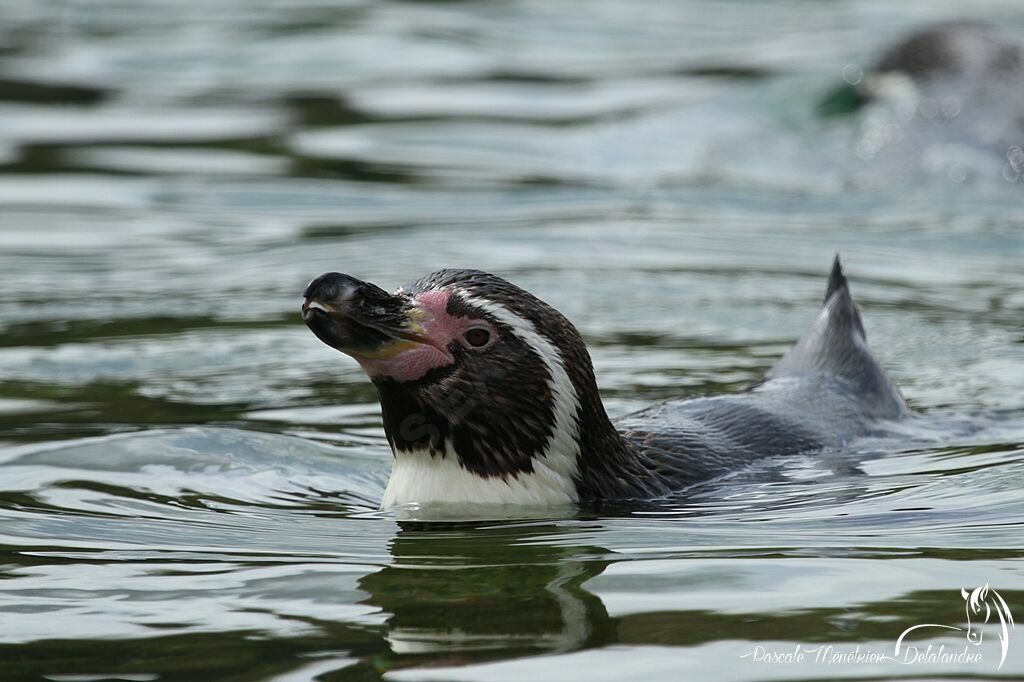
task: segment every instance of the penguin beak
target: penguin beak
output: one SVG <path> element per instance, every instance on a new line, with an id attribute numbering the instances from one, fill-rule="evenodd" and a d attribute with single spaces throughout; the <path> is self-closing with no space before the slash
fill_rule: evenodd
<path id="1" fill-rule="evenodd" d="M 302 308 L 302 319 L 312 332 L 324 343 L 359 360 L 386 360 L 427 341 L 423 335 L 422 322 L 425 314 L 413 304 L 410 298 L 399 294 L 391 294 L 372 284 L 344 274 L 333 272 L 321 275 L 312 281 L 305 290 Z"/>

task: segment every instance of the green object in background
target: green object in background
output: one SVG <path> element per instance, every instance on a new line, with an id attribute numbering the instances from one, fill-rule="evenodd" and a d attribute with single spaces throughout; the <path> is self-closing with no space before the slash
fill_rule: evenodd
<path id="1" fill-rule="evenodd" d="M 840 116 L 849 114 L 858 110 L 868 102 L 868 98 L 854 85 L 845 83 L 831 90 L 819 103 L 817 109 L 820 116 L 827 117 Z"/>

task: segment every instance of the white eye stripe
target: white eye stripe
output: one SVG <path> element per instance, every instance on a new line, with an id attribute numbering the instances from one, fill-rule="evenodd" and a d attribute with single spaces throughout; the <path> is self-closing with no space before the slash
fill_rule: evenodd
<path id="1" fill-rule="evenodd" d="M 575 388 L 565 369 L 561 354 L 555 345 L 537 330 L 533 323 L 495 302 L 469 295 L 462 291 L 456 291 L 464 302 L 488 313 L 498 322 L 506 326 L 519 338 L 527 344 L 546 366 L 549 376 L 548 384 L 553 398 L 555 423 L 542 455 L 546 466 L 564 477 L 573 499 L 576 498 L 574 479 L 579 471 L 579 424 L 580 400 Z"/>
<path id="2" fill-rule="evenodd" d="M 336 312 L 336 309 L 333 307 L 325 305 L 319 302 L 314 300 L 315 301 L 309 301 L 307 305 L 307 309 L 318 309 L 327 312 Z"/>

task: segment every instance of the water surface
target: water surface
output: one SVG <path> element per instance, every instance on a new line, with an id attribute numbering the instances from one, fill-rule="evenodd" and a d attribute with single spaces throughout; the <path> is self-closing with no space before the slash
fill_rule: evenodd
<path id="1" fill-rule="evenodd" d="M 1024 631 L 1013 630 L 1001 669 L 998 626 L 989 626 L 976 663 L 777 663 L 752 661 L 754 648 L 890 651 L 903 629 L 925 622 L 967 627 L 960 589 L 989 584 L 1024 619 L 1024 218 L 1021 186 L 998 155 L 949 153 L 958 122 L 919 134 L 884 107 L 830 120 L 818 117 L 815 106 L 844 73 L 910 27 L 968 10 L 959 4 L 927 2 L 455 2 L 9 2 L 0 15 L 0 680 L 260 680 L 780 679 L 983 678 L 1024 675 Z M 391 465 L 374 392 L 353 363 L 316 341 L 298 319 L 300 292 L 315 274 L 339 269 L 391 289 L 439 267 L 477 267 L 503 275 L 554 304 L 576 323 L 592 351 L 604 400 L 614 417 L 670 397 L 735 391 L 757 379 L 815 317 L 832 255 L 843 253 L 873 346 L 914 407 L 928 415 L 898 443 L 862 442 L 854 453 L 780 461 L 642 510 L 469 513 L 462 522 L 423 522 L 376 510 Z M 1024 13 L 1008 0 L 972 4 L 969 10 L 1021 36 Z M 965 650 L 964 633 L 938 629 L 920 632 L 915 646 Z M 871 147 L 893 124 L 905 125 L 905 144 Z"/>

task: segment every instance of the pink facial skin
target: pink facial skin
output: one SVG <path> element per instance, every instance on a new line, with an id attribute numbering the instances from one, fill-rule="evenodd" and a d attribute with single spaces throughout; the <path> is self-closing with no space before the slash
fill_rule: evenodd
<path id="1" fill-rule="evenodd" d="M 492 327 L 484 321 L 452 316 L 446 311 L 450 295 L 449 291 L 438 290 L 422 293 L 413 298 L 415 305 L 425 316 L 421 334 L 426 343 L 406 342 L 395 342 L 408 346 L 385 358 L 369 358 L 353 355 L 368 377 L 387 376 L 403 382 L 417 380 L 433 369 L 454 363 L 454 358 L 447 348 L 452 341 L 460 340 L 467 329 L 483 324 Z"/>

